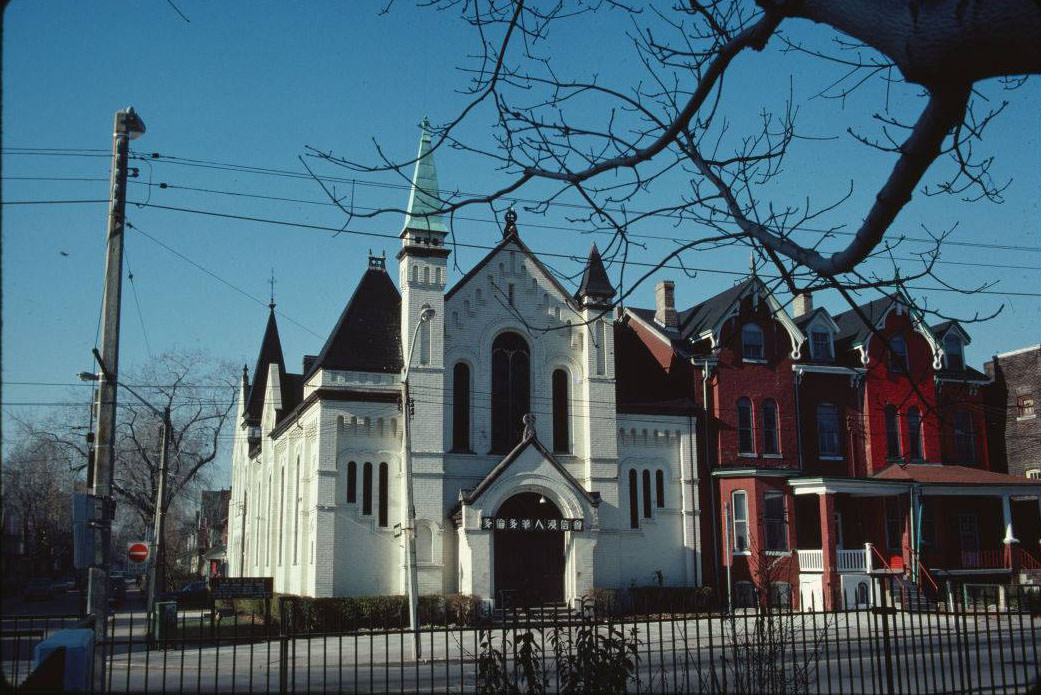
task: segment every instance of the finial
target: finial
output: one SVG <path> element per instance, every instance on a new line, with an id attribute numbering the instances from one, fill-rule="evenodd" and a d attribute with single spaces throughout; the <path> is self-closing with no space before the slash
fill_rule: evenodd
<path id="1" fill-rule="evenodd" d="M 275 286 L 276 282 L 274 273 L 274 269 L 272 268 L 269 282 L 270 288 L 270 299 L 269 308 L 274 311 L 275 305 Z"/>
<path id="2" fill-rule="evenodd" d="M 503 233 L 503 238 L 518 234 L 516 225 L 517 215 L 512 205 L 507 210 L 504 217 L 506 224 Z"/>
<path id="3" fill-rule="evenodd" d="M 424 116 L 421 123 L 421 128 L 425 131 L 430 131 L 430 122 L 428 117 Z"/>
<path id="4" fill-rule="evenodd" d="M 527 413 L 521 418 L 524 426 L 523 435 L 523 439 L 527 440 L 535 437 L 536 435 L 535 425 L 536 417 L 533 413 Z"/>
<path id="5" fill-rule="evenodd" d="M 248 364 L 243 364 L 242 379 L 243 386 L 248 386 Z"/>

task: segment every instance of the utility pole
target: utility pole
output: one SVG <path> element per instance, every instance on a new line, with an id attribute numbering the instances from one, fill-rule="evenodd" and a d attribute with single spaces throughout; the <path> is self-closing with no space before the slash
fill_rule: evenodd
<path id="1" fill-rule="evenodd" d="M 415 530 L 416 517 L 413 486 L 411 454 L 411 406 L 409 388 L 409 373 L 415 345 L 421 327 L 435 316 L 434 309 L 427 307 L 421 313 L 411 340 L 401 379 L 402 411 L 403 415 L 402 460 L 405 493 L 406 523 L 402 530 L 405 535 L 404 544 L 412 655 L 417 662 L 421 656 L 421 646 L 419 638 L 418 601 L 418 585 Z"/>
<path id="2" fill-rule="evenodd" d="M 160 464 L 158 488 L 156 498 L 156 509 L 153 542 L 153 554 L 149 577 L 147 613 L 151 615 L 153 613 L 157 595 L 165 589 L 165 546 L 164 539 L 166 508 L 166 490 L 169 444 L 171 428 L 170 406 L 164 407 L 161 440 Z"/>
<path id="3" fill-rule="evenodd" d="M 110 204 L 108 213 L 106 261 L 102 308 L 101 356 L 106 368 L 101 375 L 97 400 L 97 431 L 91 493 L 95 500 L 95 510 L 100 502 L 101 514 L 95 513 L 95 556 L 88 572 L 88 612 L 94 619 L 95 645 L 100 644 L 105 639 L 108 614 L 108 578 L 111 560 L 111 523 L 113 515 L 113 473 L 121 298 L 121 289 L 129 141 L 145 132 L 145 125 L 131 107 L 115 113 L 111 170 Z M 105 669 L 104 650 L 95 648 L 94 681 L 96 690 L 103 693 L 105 684 Z"/>

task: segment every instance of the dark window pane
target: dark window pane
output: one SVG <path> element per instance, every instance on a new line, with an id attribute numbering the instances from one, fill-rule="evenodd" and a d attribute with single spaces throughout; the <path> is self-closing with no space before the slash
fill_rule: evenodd
<path id="1" fill-rule="evenodd" d="M 348 463 L 347 474 L 347 503 L 356 503 L 357 485 L 356 476 L 357 478 L 356 464 L 353 460 Z"/>
<path id="2" fill-rule="evenodd" d="M 372 515 L 372 463 L 366 462 L 363 467 L 363 492 L 362 515 Z"/>
<path id="3" fill-rule="evenodd" d="M 664 478 L 663 471 L 659 469 L 656 472 L 655 478 L 656 494 L 656 503 L 658 508 L 664 508 L 665 504 L 664 493 Z"/>
<path id="4" fill-rule="evenodd" d="M 738 449 L 740 453 L 754 453 L 754 448 L 752 432 L 752 423 L 751 402 L 745 398 L 741 398 L 737 404 L 738 426 Z"/>
<path id="5" fill-rule="evenodd" d="M 388 465 L 384 462 L 380 462 L 379 468 L 378 525 L 381 527 L 387 527 L 388 523 Z"/>
<path id="6" fill-rule="evenodd" d="M 470 451 L 470 369 L 465 363 L 457 363 L 454 369 L 453 378 L 453 451 Z"/>
<path id="7" fill-rule="evenodd" d="M 629 493 L 630 528 L 639 528 L 639 511 L 637 483 L 637 474 L 635 470 L 630 470 L 628 475 Z"/>
<path id="8" fill-rule="evenodd" d="M 917 407 L 913 407 L 908 410 L 907 418 L 908 428 L 908 449 L 909 457 L 913 460 L 919 460 L 923 458 L 921 442 L 921 417 L 920 412 Z"/>
<path id="9" fill-rule="evenodd" d="M 494 340 L 492 352 L 492 452 L 504 454 L 520 441 L 523 431 L 522 417 L 530 411 L 530 368 L 528 344 L 517 333 L 504 333 Z"/>
<path id="10" fill-rule="evenodd" d="M 887 448 L 887 457 L 893 459 L 900 458 L 902 455 L 900 444 L 899 430 L 897 408 L 891 404 L 885 407 L 885 421 Z"/>
<path id="11" fill-rule="evenodd" d="M 642 494 L 644 511 L 643 516 L 650 519 L 652 515 L 651 502 L 650 471 L 645 469 L 642 473 L 643 495 Z"/>
<path id="12" fill-rule="evenodd" d="M 568 389 L 568 374 L 563 370 L 555 370 L 552 377 L 553 421 L 553 451 L 561 453 L 569 452 L 569 412 Z"/>
<path id="13" fill-rule="evenodd" d="M 777 418 L 777 410 L 776 403 L 772 400 L 768 400 L 763 403 L 762 409 L 763 443 L 763 450 L 765 454 L 779 454 Z"/>

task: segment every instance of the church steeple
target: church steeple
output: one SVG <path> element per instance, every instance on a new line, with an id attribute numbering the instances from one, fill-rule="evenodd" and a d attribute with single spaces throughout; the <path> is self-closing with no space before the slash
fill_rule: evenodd
<path id="1" fill-rule="evenodd" d="M 610 305 L 612 297 L 617 293 L 609 279 L 596 244 L 593 243 L 579 289 L 575 296 L 582 306 L 606 307 Z"/>
<path id="2" fill-rule="evenodd" d="M 262 414 L 263 404 L 267 383 L 268 366 L 272 364 L 277 365 L 280 381 L 284 384 L 286 371 L 275 315 L 274 306 L 272 302 L 265 331 L 253 376 L 254 380 L 249 395 L 246 408 L 245 416 L 248 420 L 259 422 Z"/>
<path id="3" fill-rule="evenodd" d="M 421 136 L 404 225 L 401 235 L 403 245 L 442 246 L 448 233 L 448 229 L 441 215 L 435 212 L 443 206 L 431 144 L 430 125 L 428 119 L 424 118 L 421 127 Z"/>

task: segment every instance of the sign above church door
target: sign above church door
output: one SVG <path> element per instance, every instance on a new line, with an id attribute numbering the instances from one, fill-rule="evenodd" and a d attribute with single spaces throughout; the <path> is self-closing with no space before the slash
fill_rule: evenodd
<path id="1" fill-rule="evenodd" d="M 503 517 L 481 517 L 481 530 L 496 530 L 530 532 L 545 532 L 568 531 L 580 532 L 584 530 L 584 519 L 578 518 L 525 518 Z"/>

